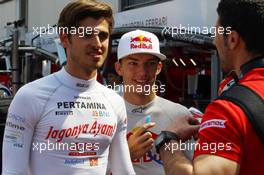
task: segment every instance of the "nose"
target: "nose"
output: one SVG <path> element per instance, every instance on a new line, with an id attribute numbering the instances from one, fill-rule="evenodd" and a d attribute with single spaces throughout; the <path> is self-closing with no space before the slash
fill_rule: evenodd
<path id="1" fill-rule="evenodd" d="M 137 67 L 137 71 L 136 71 L 138 74 L 139 75 L 142 77 L 145 77 L 146 76 L 148 71 L 147 70 L 147 66 L 144 64 L 139 64 Z"/>
<path id="2" fill-rule="evenodd" d="M 100 39 L 99 36 L 94 34 L 92 37 L 90 42 L 92 43 L 90 43 L 94 48 L 98 49 L 102 47 L 102 44 Z"/>

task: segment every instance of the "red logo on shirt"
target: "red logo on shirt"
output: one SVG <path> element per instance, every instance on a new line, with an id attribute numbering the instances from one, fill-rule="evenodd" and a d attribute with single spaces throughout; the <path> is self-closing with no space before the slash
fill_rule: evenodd
<path id="1" fill-rule="evenodd" d="M 209 120 L 202 123 L 199 131 L 200 131 L 207 128 L 226 128 L 225 124 L 226 120 L 216 119 L 211 119 L 213 120 Z"/>
<path id="2" fill-rule="evenodd" d="M 91 134 L 95 137 L 98 135 L 114 136 L 113 135 L 115 132 L 116 126 L 116 122 L 114 125 L 104 124 L 99 123 L 96 121 L 91 124 L 86 124 L 78 125 L 65 129 L 54 129 L 54 127 L 52 125 L 50 128 L 47 137 L 46 135 L 46 139 L 50 139 L 50 138 L 54 139 L 58 142 L 62 141 L 64 138 L 73 137 L 77 138 L 82 134 Z"/>

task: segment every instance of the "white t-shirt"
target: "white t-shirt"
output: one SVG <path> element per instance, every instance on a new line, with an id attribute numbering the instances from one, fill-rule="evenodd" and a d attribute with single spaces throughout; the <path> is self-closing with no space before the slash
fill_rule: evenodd
<path id="1" fill-rule="evenodd" d="M 104 175 L 108 162 L 108 156 L 111 163 L 111 169 L 117 175 L 135 175 L 130 157 L 126 139 L 127 121 L 125 106 L 121 97 L 111 90 L 98 83 L 95 78 L 87 81 L 76 78 L 67 73 L 64 68 L 56 73 L 35 81 L 24 86 L 20 89 L 14 98 L 10 106 L 6 123 L 3 145 L 3 168 L 2 175 L 26 175 L 30 174 L 35 175 Z"/>
<path id="2" fill-rule="evenodd" d="M 154 139 L 155 139 L 159 133 L 163 130 L 165 130 L 168 125 L 173 122 L 176 117 L 182 116 L 191 115 L 187 108 L 179 104 L 170 101 L 160 97 L 156 96 L 154 100 L 147 104 L 142 106 L 133 105 L 125 101 L 128 119 L 128 138 L 132 133 L 132 129 L 143 124 L 146 116 L 151 115 L 151 122 L 155 122 L 157 124 L 152 128 L 150 130 Z M 140 159 L 132 160 L 135 171 L 137 175 L 165 175 L 164 171 L 159 154 L 157 154 L 154 148 L 151 149 L 151 155 L 147 153 L 142 157 Z M 193 151 L 186 151 L 187 156 L 192 158 Z"/>

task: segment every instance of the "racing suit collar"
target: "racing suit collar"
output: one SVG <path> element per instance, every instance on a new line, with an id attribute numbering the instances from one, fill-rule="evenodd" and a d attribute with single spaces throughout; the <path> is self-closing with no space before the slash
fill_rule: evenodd
<path id="1" fill-rule="evenodd" d="M 59 71 L 55 75 L 58 80 L 59 81 L 66 86 L 70 88 L 79 90 L 81 91 L 85 91 L 92 88 L 96 83 L 96 76 L 89 80 L 86 80 L 80 79 L 71 75 L 66 71 L 64 67 Z"/>
<path id="2" fill-rule="evenodd" d="M 136 105 L 132 104 L 125 100 L 124 99 L 127 110 L 128 113 L 139 114 L 146 114 L 148 112 L 147 109 L 152 106 L 156 98 L 156 95 L 155 98 L 153 100 L 146 104 L 142 105 Z"/>

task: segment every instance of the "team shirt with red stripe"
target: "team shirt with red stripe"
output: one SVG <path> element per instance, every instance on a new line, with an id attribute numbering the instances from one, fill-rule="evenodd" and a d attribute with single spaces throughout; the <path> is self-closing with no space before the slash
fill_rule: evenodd
<path id="1" fill-rule="evenodd" d="M 240 165 L 240 175 L 246 175 L 250 174 L 259 175 L 263 174 L 264 150 L 264 145 L 261 140 L 257 135 L 254 129 L 245 115 L 243 111 L 239 107 L 232 103 L 228 101 L 222 100 L 217 100 L 209 104 L 207 108 L 203 117 L 201 127 L 199 133 L 199 138 L 198 143 L 203 146 L 199 148 L 201 149 L 196 149 L 194 157 L 198 157 L 199 155 L 208 154 L 220 156 L 236 162 Z M 259 68 L 251 70 L 247 73 L 240 79 L 240 83 L 249 87 L 254 90 L 264 99 L 264 68 Z M 225 85 L 221 84 L 222 89 L 228 89 Z M 226 81 L 222 81 L 228 86 L 231 86 Z"/>

